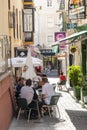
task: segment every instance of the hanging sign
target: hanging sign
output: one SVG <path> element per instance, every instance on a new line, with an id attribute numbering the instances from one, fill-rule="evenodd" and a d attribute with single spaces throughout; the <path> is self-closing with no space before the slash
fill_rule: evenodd
<path id="1" fill-rule="evenodd" d="M 69 20 L 70 19 L 84 19 L 86 15 L 85 12 L 86 14 L 85 8 L 86 10 L 85 0 L 69 0 L 68 5 Z"/>

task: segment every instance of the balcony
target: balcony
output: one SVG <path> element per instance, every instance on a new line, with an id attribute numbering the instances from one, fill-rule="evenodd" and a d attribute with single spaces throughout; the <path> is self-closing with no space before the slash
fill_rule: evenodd
<path id="1" fill-rule="evenodd" d="M 24 0 L 24 2 L 33 2 L 33 0 Z"/>
<path id="2" fill-rule="evenodd" d="M 32 42 L 33 40 L 33 33 L 24 33 L 24 41 L 27 42 Z"/>

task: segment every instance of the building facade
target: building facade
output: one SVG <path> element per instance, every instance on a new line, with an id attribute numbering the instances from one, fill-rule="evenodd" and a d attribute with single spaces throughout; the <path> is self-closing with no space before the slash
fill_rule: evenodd
<path id="1" fill-rule="evenodd" d="M 64 29 L 63 19 L 63 15 L 62 11 L 65 9 L 66 11 L 67 6 L 67 2 L 60 0 L 59 1 L 53 0 L 43 0 L 45 1 L 39 0 L 41 1 L 34 0 L 35 10 L 36 10 L 35 13 L 35 26 L 34 41 L 35 45 L 38 45 L 39 44 L 43 49 L 50 48 L 51 44 L 52 44 L 57 40 L 55 39 L 56 33 L 62 32 L 66 31 Z M 62 68 L 60 69 L 63 69 L 63 63 L 65 66 L 66 62 L 65 64 L 65 59 L 64 60 L 63 58 L 58 60 L 62 60 L 62 66 L 61 64 Z M 55 61 L 56 60 L 56 66 L 57 64 L 57 59 L 55 59 L 54 60 L 54 56 L 52 57 L 54 63 Z M 58 49 L 57 48 L 53 48 L 54 52 L 57 50 L 58 52 Z M 66 67 L 65 69 L 65 74 L 66 72 Z M 65 52 L 65 48 L 63 51 L 64 52 Z M 62 52 L 62 50 L 60 51 Z M 56 55 L 55 57 L 56 58 Z"/>
<path id="2" fill-rule="evenodd" d="M 20 1 L 14 0 L 1 0 L 0 3 L 0 18 L 1 16 L 0 25 L 0 105 L 1 103 L 0 108 L 0 128 L 1 130 L 5 130 L 9 129 L 9 126 L 10 124 L 15 111 L 15 105 L 14 88 L 14 84 L 13 79 L 11 73 L 10 71 L 9 73 L 8 62 L 8 58 L 14 57 L 14 48 L 22 45 L 23 44 L 22 41 L 23 41 L 22 38 L 23 37 L 22 32 L 23 34 L 22 27 L 22 17 L 23 1 L 21 0 Z"/>

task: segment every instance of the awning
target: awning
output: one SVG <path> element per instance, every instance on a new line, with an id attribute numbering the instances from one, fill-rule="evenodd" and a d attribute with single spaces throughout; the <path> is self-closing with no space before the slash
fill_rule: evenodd
<path id="1" fill-rule="evenodd" d="M 82 32 L 78 32 L 71 35 L 67 37 L 60 40 L 58 41 L 61 42 L 68 40 L 72 40 L 70 39 L 75 38 L 84 34 L 87 34 L 87 31 L 80 31 Z"/>
<path id="2" fill-rule="evenodd" d="M 83 35 L 83 34 L 87 34 L 87 30 L 85 31 L 78 32 L 59 40 L 60 40 L 52 44 L 51 44 L 51 46 L 56 46 L 61 44 L 61 45 L 63 44 L 66 45 L 71 43 L 75 41 L 75 42 L 78 42 L 80 40 L 81 41 L 87 39 L 87 37 L 84 37 L 78 40 L 77 40 L 77 37 L 81 36 L 81 35 Z M 76 38 L 74 41 L 70 41 L 71 42 L 61 43 L 67 40 L 70 40 L 74 38 Z M 76 40 L 76 41 L 75 41 Z"/>
<path id="3" fill-rule="evenodd" d="M 10 67 L 12 63 L 12 66 L 16 68 L 19 67 L 24 67 L 26 64 L 27 57 L 13 57 L 15 58 L 8 59 L 8 66 Z M 33 66 L 43 66 L 43 61 L 41 59 L 33 57 L 31 57 L 32 59 Z M 0 65 L 1 67 L 1 63 Z"/>

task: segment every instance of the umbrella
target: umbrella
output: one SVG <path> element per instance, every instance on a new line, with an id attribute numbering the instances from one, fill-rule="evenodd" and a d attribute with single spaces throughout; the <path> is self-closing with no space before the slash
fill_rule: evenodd
<path id="1" fill-rule="evenodd" d="M 26 61 L 26 65 L 25 65 L 27 69 L 26 70 L 25 72 L 24 70 L 22 77 L 24 77 L 26 79 L 32 78 L 31 79 L 36 76 L 36 74 L 34 68 L 32 59 L 30 49 L 29 47 L 27 56 Z"/>

